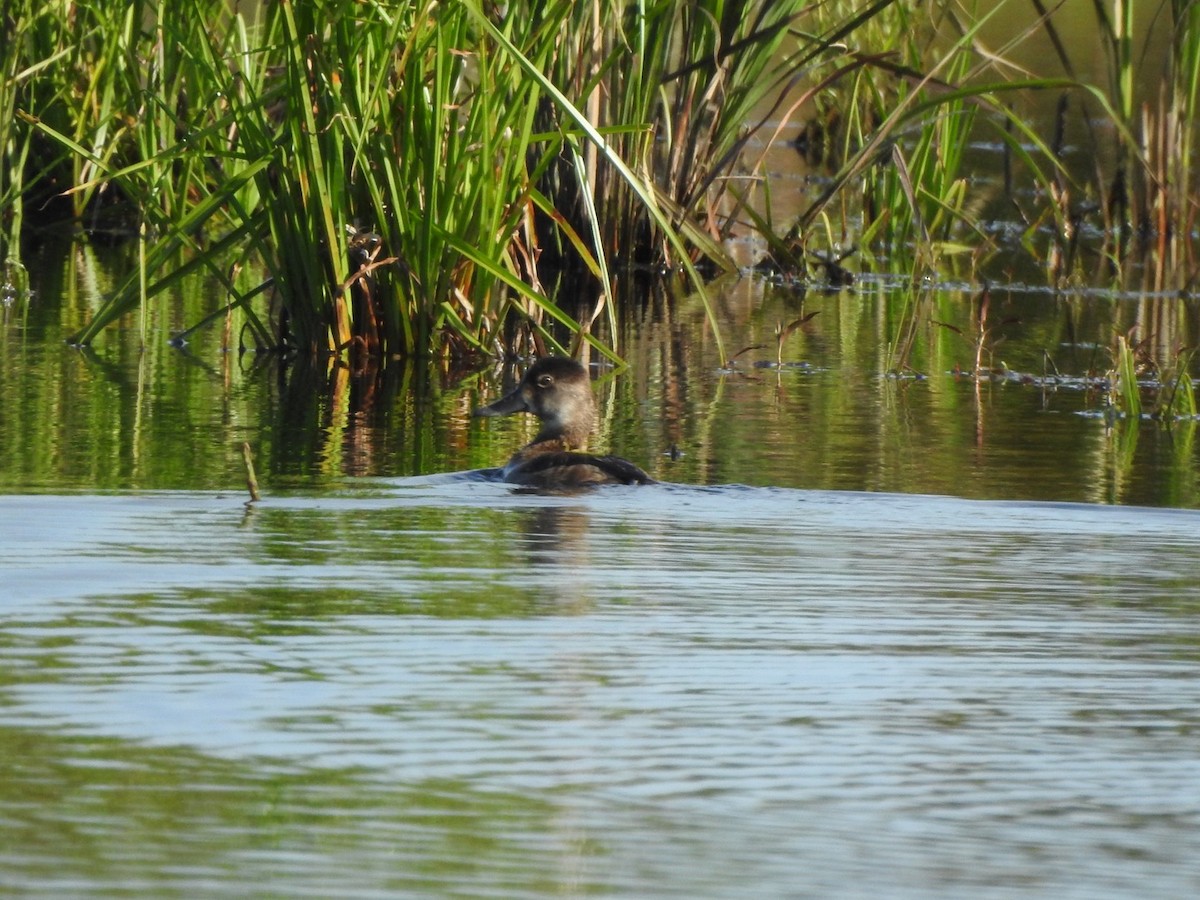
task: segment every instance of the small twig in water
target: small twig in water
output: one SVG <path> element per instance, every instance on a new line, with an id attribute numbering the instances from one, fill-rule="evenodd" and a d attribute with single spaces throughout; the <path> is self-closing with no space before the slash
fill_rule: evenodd
<path id="1" fill-rule="evenodd" d="M 254 468 L 250 446 L 248 442 L 243 442 L 242 449 L 243 458 L 246 470 L 247 486 L 250 496 L 250 502 L 258 502 L 260 498 L 255 470 Z"/>

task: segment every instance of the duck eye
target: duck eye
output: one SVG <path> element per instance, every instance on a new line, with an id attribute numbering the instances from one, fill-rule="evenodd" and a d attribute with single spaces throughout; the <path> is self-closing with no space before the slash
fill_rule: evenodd
<path id="1" fill-rule="evenodd" d="M 542 388 L 548 388 L 552 386 L 554 382 L 553 376 L 546 374 L 541 374 L 537 380 L 538 386 Z"/>

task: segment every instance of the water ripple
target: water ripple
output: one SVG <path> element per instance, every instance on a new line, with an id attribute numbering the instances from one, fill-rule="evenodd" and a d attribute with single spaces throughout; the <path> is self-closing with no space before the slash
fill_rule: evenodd
<path id="1" fill-rule="evenodd" d="M 273 497 L 248 513 L 236 499 L 190 493 L 2 500 L 7 598 L 0 607 L 0 739 L 10 764 L 0 799 L 0 872 L 23 893 L 225 893 L 268 876 L 278 894 L 376 897 L 397 893 L 735 896 L 751 883 L 759 896 L 1186 896 L 1200 887 L 1200 759 L 1200 583 L 1193 575 L 1199 514 L 1168 511 L 728 488 L 617 490 L 572 497 L 513 495 L 504 486 L 423 479 L 352 488 L 332 496 Z"/>

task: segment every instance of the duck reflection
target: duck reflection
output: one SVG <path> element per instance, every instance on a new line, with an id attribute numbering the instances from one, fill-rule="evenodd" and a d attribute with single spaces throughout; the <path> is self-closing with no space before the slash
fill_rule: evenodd
<path id="1" fill-rule="evenodd" d="M 554 566 L 576 568 L 590 564 L 587 539 L 590 526 L 590 517 L 585 507 L 553 505 L 528 510 L 520 517 L 517 534 L 529 562 L 543 566 Z"/>

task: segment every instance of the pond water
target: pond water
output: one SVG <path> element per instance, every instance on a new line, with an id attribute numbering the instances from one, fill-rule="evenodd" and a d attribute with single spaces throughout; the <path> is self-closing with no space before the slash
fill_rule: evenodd
<path id="1" fill-rule="evenodd" d="M 568 498 L 512 494 L 504 485 L 431 477 L 356 481 L 245 507 L 236 494 L 169 492 L 13 497 L 0 501 L 0 532 L 5 550 L 0 739 L 0 869 L 5 889 L 19 895 L 522 896 L 744 896 L 749 884 L 756 896 L 1192 896 L 1200 886 L 1200 587 L 1195 576 L 1197 512 L 739 487 L 616 488 Z"/>

